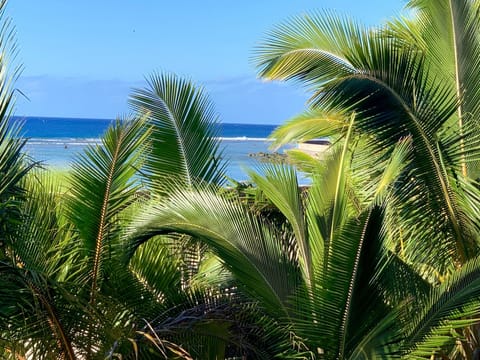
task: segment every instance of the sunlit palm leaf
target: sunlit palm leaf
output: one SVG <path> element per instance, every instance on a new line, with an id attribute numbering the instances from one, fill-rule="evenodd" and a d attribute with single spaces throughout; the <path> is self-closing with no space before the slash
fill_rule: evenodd
<path id="1" fill-rule="evenodd" d="M 356 23 L 350 20 L 331 13 L 315 13 L 298 16 L 279 26 L 268 34 L 262 45 L 256 49 L 256 60 L 261 76 L 270 79 L 295 79 L 306 83 L 314 88 L 326 83 L 337 77 L 343 77 L 355 71 L 355 66 L 351 63 L 356 59 L 349 54 L 354 54 L 353 49 L 361 45 L 368 31 Z"/>
<path id="2" fill-rule="evenodd" d="M 412 19 L 408 21 L 395 21 L 391 23 L 392 30 L 401 43 L 408 42 L 409 46 L 417 46 L 435 65 L 434 69 L 435 74 L 448 80 L 458 99 L 459 104 L 455 118 L 458 126 L 462 127 L 472 121 L 477 121 L 480 110 L 480 89 L 479 85 L 480 77 L 478 70 L 480 63 L 480 20 L 478 15 L 480 8 L 479 1 L 459 0 L 444 0 L 440 1 L 420 0 L 413 0 L 408 3 L 407 7 L 414 10 Z"/>
<path id="3" fill-rule="evenodd" d="M 306 227 L 304 209 L 301 191 L 300 191 L 296 173 L 293 168 L 280 165 L 263 166 L 262 172 L 263 176 L 252 171 L 248 174 L 256 185 L 265 195 L 283 214 L 292 227 L 300 264 L 305 278 L 308 284 L 311 284 L 313 273 L 310 246 Z"/>
<path id="4" fill-rule="evenodd" d="M 162 190 L 181 183 L 188 187 L 209 183 L 216 184 L 222 184 L 224 180 L 223 172 L 227 162 L 222 161 L 219 149 L 219 130 L 216 113 L 211 102 L 202 90 L 193 85 L 190 81 L 172 75 L 162 74 L 154 74 L 148 81 L 148 87 L 144 89 L 136 89 L 131 96 L 130 102 L 134 110 L 148 117 L 148 123 L 152 128 L 151 140 L 152 146 L 146 162 L 146 175 L 151 179 L 153 187 L 162 193 L 167 190 Z"/>
<path id="5" fill-rule="evenodd" d="M 73 165 L 73 170 L 71 176 L 72 190 L 72 196 L 68 203 L 68 215 L 79 235 L 80 247 L 87 259 L 88 274 L 88 283 L 91 287 L 90 302 L 94 304 L 97 291 L 102 279 L 102 263 L 107 251 L 112 244 L 112 240 L 115 236 L 120 212 L 133 202 L 139 185 L 134 178 L 141 163 L 145 141 L 149 132 L 144 130 L 144 122 L 138 119 L 128 121 L 118 121 L 109 128 L 102 139 L 102 145 L 88 147 L 83 155 Z"/>
<path id="6" fill-rule="evenodd" d="M 146 215 L 144 220 L 136 225 L 132 232 L 132 240 L 135 247 L 155 235 L 173 232 L 185 233 L 201 240 L 215 252 L 238 281 L 245 286 L 246 291 L 261 302 L 268 310 L 277 313 L 281 311 L 286 317 L 288 313 L 287 301 L 289 297 L 299 284 L 298 270 L 288 258 L 287 254 L 282 253 L 281 243 L 274 232 L 263 225 L 250 214 L 238 203 L 225 200 L 220 197 L 208 192 L 191 192 L 173 194 L 168 202 L 162 206 L 155 206 L 145 211 Z"/>
<path id="7" fill-rule="evenodd" d="M 278 146 L 284 145 L 293 142 L 302 142 L 316 138 L 326 138 L 334 136 L 344 132 L 348 127 L 345 121 L 346 117 L 345 113 L 327 112 L 319 110 L 309 110 L 289 120 L 274 130 L 270 136 L 274 141 L 273 145 Z"/>

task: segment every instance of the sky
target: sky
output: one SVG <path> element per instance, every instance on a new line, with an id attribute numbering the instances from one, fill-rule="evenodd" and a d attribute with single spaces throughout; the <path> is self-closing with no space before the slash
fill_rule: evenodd
<path id="1" fill-rule="evenodd" d="M 308 94 L 296 84 L 260 81 L 252 61 L 254 48 L 261 42 L 267 32 L 290 17 L 315 10 L 327 9 L 350 15 L 368 25 L 377 25 L 400 13 L 404 5 L 404 0 L 365 1 L 351 0 L 251 0 L 238 1 L 222 0 L 96 0 L 71 1 L 65 0 L 10 0 L 5 13 L 15 25 L 18 51 L 16 61 L 24 67 L 15 87 L 19 90 L 14 113 L 19 116 L 36 116 L 102 118 L 110 119 L 129 113 L 128 98 L 131 88 L 140 88 L 146 85 L 145 80 L 155 72 L 172 72 L 189 79 L 205 89 L 215 104 L 222 122 L 279 124 L 303 110 Z"/>

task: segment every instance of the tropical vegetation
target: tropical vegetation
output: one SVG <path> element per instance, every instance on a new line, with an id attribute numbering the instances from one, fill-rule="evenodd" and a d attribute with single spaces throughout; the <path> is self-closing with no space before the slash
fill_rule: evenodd
<path id="1" fill-rule="evenodd" d="M 7 359 L 409 359 L 480 359 L 480 130 L 480 2 L 475 0 L 410 0 L 408 15 L 392 20 L 381 27 L 371 28 L 329 11 L 300 15 L 276 27 L 254 52 L 259 75 L 268 80 L 289 80 L 305 86 L 311 94 L 305 112 L 286 122 L 271 135 L 276 145 L 328 136 L 332 144 L 323 160 L 293 150 L 289 154 L 291 164 L 262 164 L 250 171 L 251 185 L 227 183 L 216 112 L 204 90 L 175 75 L 154 73 L 145 88 L 133 90 L 130 100 L 132 115 L 115 121 L 103 136 L 101 144 L 88 147 L 75 161 L 67 174 L 58 175 L 28 156 L 20 127 L 11 120 L 16 72 L 6 57 L 14 54 L 13 33 L 2 11 L 0 83 L 0 357 Z M 311 179 L 308 187 L 298 183 L 297 167 Z"/>

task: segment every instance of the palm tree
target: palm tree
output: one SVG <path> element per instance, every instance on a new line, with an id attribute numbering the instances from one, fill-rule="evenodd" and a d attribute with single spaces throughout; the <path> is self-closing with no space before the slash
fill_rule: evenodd
<path id="1" fill-rule="evenodd" d="M 251 171 L 257 194 L 269 204 L 273 217 L 230 192 L 222 190 L 224 164 L 216 134 L 216 115 L 208 98 L 190 82 L 171 75 L 152 75 L 146 89 L 135 90 L 130 100 L 137 116 L 113 123 L 102 139 L 102 146 L 91 146 L 75 161 L 65 190 L 48 173 L 30 172 L 32 165 L 22 151 L 24 142 L 8 124 L 10 92 L 8 76 L 0 81 L 0 173 L 0 218 L 2 249 L 0 264 L 0 353 L 3 358 L 186 358 L 299 358 L 342 359 L 411 358 L 473 359 L 476 350 L 480 291 L 478 250 L 480 188 L 476 182 L 479 134 L 475 126 L 478 113 L 478 1 L 410 1 L 409 6 L 417 10 L 412 17 L 393 21 L 381 29 L 368 29 L 331 13 L 300 16 L 274 30 L 257 53 L 261 75 L 270 79 L 293 79 L 305 83 L 314 91 L 307 111 L 273 133 L 278 143 L 323 136 L 333 139 L 332 152 L 324 162 L 309 161 L 312 184 L 307 192 L 300 190 L 295 171 L 287 166 L 266 166 L 261 175 Z M 447 27 L 440 27 L 443 15 L 449 14 Z"/>
<path id="2" fill-rule="evenodd" d="M 473 164 L 476 160 L 476 145 L 478 141 L 478 132 L 473 126 L 458 128 L 458 110 L 464 106 L 463 98 L 458 98 L 450 76 L 445 76 L 444 70 L 434 65 L 447 63 L 438 57 L 431 60 L 415 45 L 407 46 L 398 39 L 397 32 L 391 29 L 366 29 L 352 21 L 329 14 L 323 15 L 315 14 L 302 16 L 275 30 L 258 51 L 258 59 L 261 75 L 269 79 L 295 79 L 304 82 L 314 90 L 309 111 L 276 132 L 273 136 L 283 142 L 295 139 L 303 140 L 316 136 L 331 136 L 335 139 L 345 135 L 346 112 L 357 111 L 357 122 L 356 131 L 361 132 L 368 140 L 361 144 L 371 153 L 386 152 L 386 157 L 398 139 L 411 136 L 414 143 L 414 169 L 422 176 L 421 185 L 429 187 L 429 194 L 443 194 L 438 201 L 442 212 L 447 214 L 450 230 L 456 239 L 450 250 L 458 255 L 451 262 L 463 262 L 476 252 L 476 246 L 469 237 L 461 234 L 460 227 L 467 228 L 473 225 L 457 223 L 464 217 L 458 211 L 457 200 L 448 195 L 456 185 L 451 178 L 458 175 L 464 180 L 463 168 L 466 162 Z M 476 18 L 469 23 L 468 35 L 462 37 L 465 43 L 462 47 L 476 48 L 478 40 L 478 27 Z M 474 13 L 478 3 L 469 1 L 433 2 L 431 7 L 446 7 L 445 3 L 464 3 L 464 12 Z M 427 23 L 424 6 L 423 2 L 420 20 L 407 22 L 412 26 L 417 23 L 421 26 Z M 472 58 L 464 57 L 461 62 L 474 67 L 479 57 Z M 471 83 L 468 92 L 474 98 L 478 87 Z M 456 51 L 437 51 L 445 56 Z M 471 124 L 476 117 L 472 116 Z"/>
<path id="3" fill-rule="evenodd" d="M 181 232 L 200 239 L 211 247 L 238 281 L 240 286 L 281 330 L 296 335 L 281 346 L 297 350 L 298 357 L 353 358 L 368 359 L 395 351 L 388 344 L 396 339 L 399 329 L 394 317 L 398 310 L 394 305 L 420 293 L 426 296 L 431 287 L 406 264 L 396 257 L 386 258 L 381 228 L 383 198 L 387 196 L 392 181 L 397 177 L 410 143 L 404 142 L 397 147 L 392 161 L 385 168 L 377 183 L 381 184 L 355 208 L 347 198 L 356 190 L 348 184 L 350 154 L 346 146 L 330 160 L 328 168 L 314 183 L 305 200 L 299 190 L 296 175 L 291 169 L 282 167 L 267 168 L 265 177 L 256 174 L 252 175 L 258 186 L 283 214 L 289 229 L 283 232 L 250 212 L 238 201 L 226 199 L 211 192 L 181 192 L 171 197 L 167 203 L 154 205 L 134 228 L 132 236 L 133 245 L 137 246 L 159 234 Z M 401 282 L 391 274 L 401 277 Z"/>
<path id="4" fill-rule="evenodd" d="M 305 84 L 313 91 L 307 112 L 290 121 L 272 135 L 278 143 L 327 136 L 340 143 L 345 142 L 350 114 L 356 113 L 354 134 L 358 139 L 352 157 L 357 172 L 365 172 L 365 153 L 380 161 L 390 158 L 397 143 L 408 138 L 412 145 L 405 167 L 384 210 L 384 224 L 389 250 L 435 287 L 445 287 L 463 267 L 473 270 L 478 250 L 478 186 L 476 180 L 479 135 L 476 123 L 478 118 L 478 56 L 480 27 L 478 15 L 478 1 L 412 1 L 407 5 L 414 10 L 411 17 L 393 21 L 383 28 L 368 29 L 351 20 L 330 13 L 302 15 L 276 28 L 256 51 L 260 75 L 268 79 L 295 80 Z M 463 356 L 470 359 L 477 343 L 475 331 L 451 335 L 450 339 L 456 338 Z M 437 353 L 446 357 L 445 348 L 430 346 L 422 355 L 427 356 Z"/>
<path id="5" fill-rule="evenodd" d="M 133 248 L 128 245 L 129 253 L 126 260 L 152 289 L 160 289 L 165 298 L 163 310 L 156 315 L 144 330 L 146 337 L 162 347 L 162 341 L 181 342 L 193 358 L 220 358 L 247 355 L 266 359 L 271 358 L 277 349 L 274 345 L 283 336 L 255 305 L 238 290 L 238 284 L 219 260 L 198 237 L 181 232 L 155 237 L 151 241 Z M 151 132 L 149 138 L 151 146 L 141 175 L 147 178 L 149 198 L 138 210 L 139 217 L 151 203 L 161 204 L 168 200 L 174 190 L 183 189 L 190 191 L 207 188 L 214 192 L 218 192 L 225 179 L 223 171 L 228 163 L 223 159 L 219 141 L 217 118 L 212 103 L 202 89 L 195 88 L 192 83 L 172 75 L 154 75 L 148 82 L 148 88 L 134 91 L 130 99 L 133 110 L 147 118 L 147 126 Z M 173 270 L 174 280 L 168 277 L 168 266 Z M 264 319 L 261 324 L 266 326 L 261 329 L 258 319 Z M 134 222 L 129 229 L 136 227 Z M 159 259 L 159 254 L 163 254 L 163 258 Z M 145 267 L 146 263 L 153 267 Z"/>
<path id="6" fill-rule="evenodd" d="M 266 167 L 263 176 L 251 173 L 258 187 L 283 215 L 285 220 L 280 229 L 263 217 L 248 210 L 239 199 L 226 198 L 209 190 L 182 190 L 170 196 L 167 202 L 155 202 L 143 211 L 130 236 L 133 248 L 147 244 L 159 235 L 184 233 L 208 245 L 238 281 L 238 285 L 265 315 L 264 321 L 273 322 L 280 331 L 291 335 L 276 345 L 276 356 L 286 356 L 285 350 L 295 351 L 298 358 L 354 359 L 395 358 L 399 357 L 428 358 L 437 353 L 446 358 L 448 350 L 458 341 L 468 342 L 460 335 L 465 326 L 475 323 L 479 307 L 479 258 L 475 258 L 456 270 L 440 285 L 433 286 L 415 268 L 391 250 L 387 234 L 386 213 L 392 197 L 396 197 L 396 181 L 409 165 L 405 162 L 411 151 L 411 139 L 405 139 L 397 144 L 391 157 L 383 163 L 376 158 L 365 158 L 363 165 L 369 165 L 361 176 L 352 163 L 351 146 L 354 121 L 353 116 L 346 140 L 322 169 L 318 169 L 308 194 L 300 193 L 295 172 L 291 168 L 280 166 Z M 467 354 L 458 352 L 451 358 L 472 358 Z M 375 179 L 370 176 L 380 173 Z"/>
<path id="7" fill-rule="evenodd" d="M 0 271 L 1 286 L 0 313 L 1 353 L 3 358 L 67 359 L 135 357 L 146 358 L 221 358 L 238 354 L 258 354 L 263 358 L 271 358 L 272 351 L 263 339 L 275 339 L 278 330 L 271 326 L 259 327 L 258 322 L 264 315 L 236 289 L 237 285 L 215 256 L 196 240 L 177 234 L 156 238 L 133 251 L 124 240 L 125 232 L 151 197 L 163 203 L 173 183 L 186 190 L 202 186 L 217 190 L 222 181 L 225 163 L 220 162 L 219 143 L 214 133 L 217 129 L 212 105 L 208 98 L 190 82 L 171 75 L 153 75 L 150 81 L 151 88 L 134 91 L 131 102 L 139 113 L 138 117 L 116 121 L 103 136 L 101 145 L 90 146 L 75 160 L 66 182 L 59 184 L 55 176 L 46 171 L 37 170 L 27 177 L 20 176 L 26 171 L 7 156 L 1 164 L 18 178 L 3 194 L 16 203 L 15 212 L 8 209 L 8 231 L 3 232 L 8 240 Z M 5 146 L 23 165 L 21 147 L 25 140 L 5 136 Z"/>
<path id="8" fill-rule="evenodd" d="M 299 17 L 276 29 L 259 52 L 261 75 L 273 79 L 295 79 L 306 83 L 314 90 L 309 111 L 273 133 L 278 143 L 329 135 L 339 149 L 326 167 L 324 179 L 319 181 L 317 174 L 305 204 L 292 174 L 275 168 L 264 178 L 253 174 L 256 184 L 285 216 L 289 235 L 280 233 L 251 214 L 236 201 L 230 202 L 211 193 L 180 193 L 161 206 L 154 206 L 132 235 L 136 246 L 157 234 L 181 232 L 200 238 L 215 251 L 249 295 L 259 303 L 269 317 L 298 336 L 294 341 L 314 356 L 329 358 L 369 358 L 388 356 L 460 358 L 472 358 L 476 346 L 474 325 L 478 311 L 478 244 L 478 185 L 465 169 L 473 169 L 478 155 L 478 130 L 464 122 L 466 105 L 458 90 L 460 74 L 453 83 L 439 66 L 444 60 L 426 58 L 422 47 L 408 46 L 393 26 L 386 29 L 365 29 L 353 22 L 329 14 Z M 476 49 L 478 30 L 475 17 L 469 15 L 464 40 L 472 43 L 469 49 Z M 476 2 L 457 3 L 450 9 L 462 9 L 464 14 L 475 14 Z M 465 94 L 476 93 L 463 84 Z M 462 61 L 466 62 L 474 50 L 469 50 Z M 420 16 L 420 26 L 430 23 Z M 471 66 L 479 58 L 473 56 Z"/>

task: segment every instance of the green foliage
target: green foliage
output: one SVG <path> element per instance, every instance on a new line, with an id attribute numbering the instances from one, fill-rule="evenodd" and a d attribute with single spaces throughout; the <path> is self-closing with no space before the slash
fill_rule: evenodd
<path id="1" fill-rule="evenodd" d="M 477 122 L 478 114 L 479 5 L 477 1 L 426 1 L 410 1 L 411 17 L 392 21 L 385 28 L 367 29 L 350 20 L 331 13 L 318 13 L 303 15 L 292 19 L 271 32 L 256 53 L 260 75 L 268 79 L 286 80 L 293 79 L 306 85 L 313 93 L 306 112 L 277 129 L 273 135 L 277 144 L 294 140 L 303 141 L 316 137 L 331 137 L 333 149 L 341 143 L 351 143 L 351 160 L 348 167 L 351 174 L 346 178 L 352 189 L 343 188 L 347 201 L 362 219 L 366 202 L 374 193 L 376 207 L 382 208 L 381 233 L 383 257 L 374 258 L 380 273 L 373 273 L 362 282 L 376 285 L 390 308 L 383 318 L 393 311 L 403 325 L 391 333 L 397 336 L 395 353 L 420 357 L 441 356 L 445 358 L 472 358 L 476 342 L 476 324 L 474 282 L 458 274 L 470 267 L 478 252 L 478 210 L 471 205 L 478 199 L 476 181 L 479 135 Z M 429 287 L 450 282 L 452 291 L 445 295 L 451 302 L 461 293 L 467 296 L 455 305 L 456 314 L 441 311 L 442 325 L 430 323 L 436 317 L 426 309 L 428 301 L 435 302 L 435 290 L 428 291 Z M 411 279 L 412 287 L 401 278 L 402 284 L 395 285 L 388 274 L 389 266 Z M 412 323 L 425 325 L 421 337 L 408 338 L 418 330 L 408 330 Z M 332 335 L 349 327 L 330 320 Z M 352 261 L 362 261 L 352 253 L 349 261 L 338 268 L 338 274 L 342 274 Z M 346 341 L 340 340 L 339 358 L 348 357 L 345 347 Z M 355 114 L 352 143 L 349 135 L 351 114 Z M 469 298 L 460 288 L 467 283 L 473 288 Z M 319 313 L 334 313 L 333 319 L 343 318 L 331 307 Z M 313 174 L 317 171 L 310 160 L 307 167 Z M 365 239 L 359 234 L 351 233 L 350 239 Z M 332 349 L 336 349 L 335 341 L 330 339 Z M 361 352 L 353 351 L 352 356 L 361 356 Z M 367 353 L 368 359 L 379 355 Z M 340 339 L 359 337 L 354 334 Z M 391 180 L 383 183 L 383 175 Z M 328 260 L 328 252 L 321 257 Z M 369 265 L 361 265 L 365 272 Z"/>
<path id="2" fill-rule="evenodd" d="M 407 6 L 415 10 L 410 17 L 392 21 L 384 27 L 370 29 L 333 13 L 314 13 L 293 18 L 271 32 L 256 53 L 260 76 L 274 80 L 295 80 L 313 92 L 306 111 L 274 131 L 275 145 L 328 136 L 332 145 L 321 160 L 292 152 L 292 156 L 312 180 L 307 190 L 299 186 L 295 168 L 282 164 L 262 164 L 260 173 L 250 171 L 251 183 L 225 188 L 216 114 L 206 95 L 189 81 L 170 75 L 152 75 L 146 88 L 134 90 L 130 102 L 137 115 L 115 122 L 103 136 L 101 145 L 88 147 L 66 176 L 47 171 L 30 171 L 34 165 L 23 152 L 25 140 L 19 137 L 20 128 L 9 121 L 12 93 L 4 55 L 0 65 L 0 358 L 70 359 L 163 358 L 182 359 L 409 359 L 473 359 L 479 343 L 480 284 L 479 279 L 480 188 L 477 178 L 480 149 L 479 116 L 480 2 L 472 0 L 411 0 Z M 12 35 L 5 26 L 0 33 L 0 52 L 9 50 Z"/>
<path id="3" fill-rule="evenodd" d="M 9 237 L 15 224 L 20 221 L 19 206 L 25 194 L 21 182 L 28 172 L 34 165 L 23 151 L 26 140 L 21 138 L 21 127 L 19 123 L 14 123 L 10 118 L 14 100 L 12 84 L 18 75 L 19 68 L 15 68 L 12 74 L 10 67 L 10 62 L 15 54 L 15 43 L 10 21 L 4 14 L 6 3 L 2 0 L 0 4 L 0 21 L 3 25 L 0 28 L 0 139 L 0 258 L 7 256 L 9 243 L 13 240 Z"/>
<path id="4" fill-rule="evenodd" d="M 219 148 L 217 117 L 212 103 L 202 90 L 196 87 L 190 82 L 174 75 L 162 74 L 154 74 L 148 80 L 148 88 L 134 90 L 130 100 L 133 109 L 140 114 L 145 114 L 148 124 L 152 127 L 150 155 L 148 155 L 144 172 L 152 183 L 154 190 L 167 194 L 170 187 L 177 187 L 181 183 L 188 187 L 194 187 L 200 184 L 209 184 L 220 185 L 224 182 L 223 170 L 226 166 L 226 162 L 221 162 L 221 152 Z"/>

